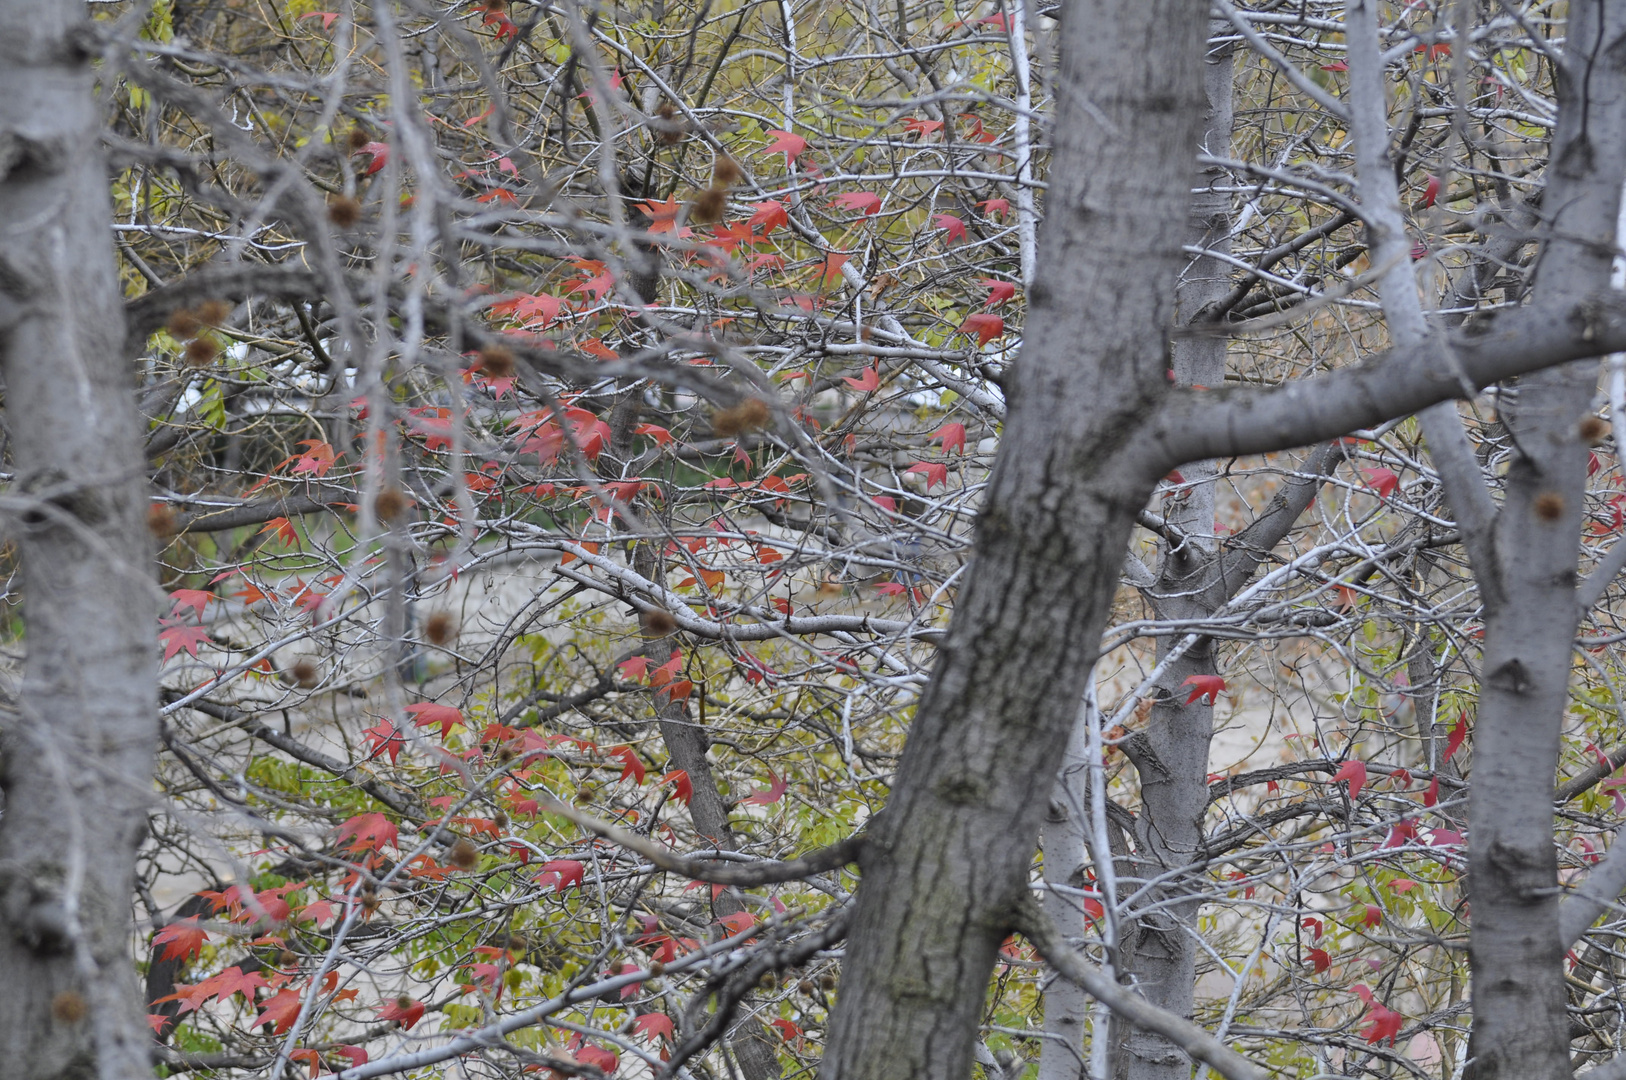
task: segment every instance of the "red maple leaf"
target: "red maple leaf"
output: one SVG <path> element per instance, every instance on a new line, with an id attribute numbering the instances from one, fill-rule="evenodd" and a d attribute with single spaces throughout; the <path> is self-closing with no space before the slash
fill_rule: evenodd
<path id="1" fill-rule="evenodd" d="M 674 442 L 674 438 L 667 428 L 652 424 L 644 423 L 636 426 L 634 430 L 635 434 L 648 436 L 654 440 L 658 446 L 665 446 Z"/>
<path id="2" fill-rule="evenodd" d="M 765 133 L 772 138 L 770 142 L 761 152 L 770 153 L 784 153 L 787 167 L 799 157 L 807 149 L 807 139 L 789 132 L 772 128 Z"/>
<path id="3" fill-rule="evenodd" d="M 550 294 L 540 293 L 536 294 L 522 294 L 491 304 L 489 310 L 493 315 L 506 316 L 521 324 L 540 329 L 545 328 L 557 319 L 565 307 L 565 301 Z"/>
<path id="4" fill-rule="evenodd" d="M 361 146 L 355 153 L 365 153 L 371 155 L 371 160 L 365 170 L 365 175 L 371 175 L 376 173 L 384 167 L 388 159 L 390 150 L 388 144 L 382 142 L 370 141 Z"/>
<path id="5" fill-rule="evenodd" d="M 1399 476 L 1392 470 L 1385 468 L 1363 468 L 1362 471 L 1366 478 L 1370 487 L 1381 497 L 1388 497 L 1395 491 L 1399 483 Z"/>
<path id="6" fill-rule="evenodd" d="M 284 989 L 262 1003 L 262 1010 L 254 1022 L 254 1026 L 274 1024 L 274 1034 L 283 1034 L 291 1027 L 302 1008 L 302 993 L 289 989 Z"/>
<path id="7" fill-rule="evenodd" d="M 1314 972 L 1318 973 L 1326 971 L 1330 966 L 1331 960 L 1327 951 L 1319 948 L 1312 948 L 1306 951 L 1306 956 L 1310 960 Z"/>
<path id="8" fill-rule="evenodd" d="M 758 231 L 764 237 L 776 229 L 788 225 L 788 214 L 784 203 L 774 200 L 768 200 L 753 205 L 753 213 L 747 222 L 748 229 Z"/>
<path id="9" fill-rule="evenodd" d="M 1223 678 L 1217 675 L 1193 675 L 1184 680 L 1181 687 L 1189 686 L 1193 688 L 1184 703 L 1189 706 L 1200 699 L 1207 698 L 1211 704 L 1217 701 L 1217 695 L 1227 687 Z"/>
<path id="10" fill-rule="evenodd" d="M 919 134 L 922 142 L 944 127 L 944 121 L 926 120 L 915 118 L 907 118 L 905 122 L 906 132 Z"/>
<path id="11" fill-rule="evenodd" d="M 1423 794 L 1422 800 L 1424 807 L 1433 807 L 1438 803 L 1439 795 L 1439 778 L 1437 774 L 1432 779 L 1430 784 Z"/>
<path id="12" fill-rule="evenodd" d="M 984 311 L 971 314 L 959 328 L 959 332 L 976 336 L 978 348 L 982 348 L 990 341 L 1002 336 L 1005 330 L 1004 319 L 999 315 Z"/>
<path id="13" fill-rule="evenodd" d="M 593 1066 L 599 1069 L 607 1076 L 613 1074 L 619 1066 L 619 1056 L 613 1052 L 599 1047 L 588 1045 L 573 1051 L 574 1056 L 580 1063 Z"/>
<path id="14" fill-rule="evenodd" d="M 1368 1011 L 1365 1018 L 1368 1023 L 1361 1033 L 1367 1044 L 1377 1044 L 1386 1040 L 1392 1045 L 1399 1033 L 1403 1022 L 1402 1015 L 1378 1002 L 1374 998 L 1369 1000 Z"/>
<path id="15" fill-rule="evenodd" d="M 651 1012 L 640 1015 L 634 1020 L 633 1027 L 634 1032 L 650 1038 L 663 1038 L 669 1041 L 676 1040 L 673 1022 L 670 1017 L 663 1013 Z"/>
<path id="16" fill-rule="evenodd" d="M 963 455 L 965 451 L 966 433 L 964 423 L 952 422 L 944 425 L 932 435 L 932 441 L 941 441 L 943 451 L 947 453 L 957 450 Z"/>
<path id="17" fill-rule="evenodd" d="M 602 261 L 576 258 L 572 260 L 585 276 L 566 291 L 572 293 L 580 292 L 588 294 L 595 302 L 601 302 L 613 290 L 615 279 L 613 274 Z"/>
<path id="18" fill-rule="evenodd" d="M 223 1000 L 240 993 L 247 999 L 252 1000 L 255 990 L 267 986 L 267 980 L 257 972 L 244 974 L 239 966 L 232 966 L 205 981 L 197 989 L 207 991 L 203 995 L 205 1000 L 211 997 L 217 997 Z"/>
<path id="19" fill-rule="evenodd" d="M 629 746 L 620 746 L 610 751 L 609 756 L 618 759 L 623 763 L 623 770 L 619 779 L 624 781 L 629 778 L 633 779 L 635 784 L 640 785 L 644 783 L 646 775 L 646 768 L 636 752 Z"/>
<path id="20" fill-rule="evenodd" d="M 577 860 L 554 860 L 543 865 L 536 878 L 538 885 L 545 888 L 551 881 L 557 893 L 573 885 L 580 888 L 585 872 L 585 865 Z"/>
<path id="21" fill-rule="evenodd" d="M 298 455 L 292 472 L 295 476 L 304 473 L 311 473 L 319 478 L 325 477 L 335 462 L 335 453 L 331 445 L 324 441 L 314 439 L 303 440 L 298 444 L 306 448 L 305 453 Z"/>
<path id="22" fill-rule="evenodd" d="M 638 208 L 644 211 L 652 220 L 647 229 L 649 233 L 656 234 L 666 232 L 675 232 L 677 228 L 676 220 L 685 206 L 674 196 L 662 202 L 652 200 L 638 204 Z"/>
<path id="23" fill-rule="evenodd" d="M 164 645 L 163 661 L 167 661 L 183 650 L 196 659 L 198 647 L 208 640 L 208 631 L 202 627 L 185 626 L 168 620 L 160 620 L 162 628 L 158 636 Z"/>
<path id="24" fill-rule="evenodd" d="M 1454 753 L 1463 745 L 1467 732 L 1467 720 L 1466 713 L 1462 712 L 1448 734 L 1447 743 L 1442 762 L 1449 761 Z M 1604 766 L 1608 768 L 1608 760 L 1604 756 L 1603 761 Z"/>
<path id="25" fill-rule="evenodd" d="M 1360 792 L 1367 779 L 1367 767 L 1364 761 L 1357 759 L 1349 759 L 1342 764 L 1334 774 L 1333 783 L 1347 782 L 1349 786 L 1349 796 L 1352 803 L 1358 800 Z"/>
<path id="26" fill-rule="evenodd" d="M 906 469 L 905 473 L 919 473 L 926 477 L 926 490 L 929 491 L 935 485 L 941 484 L 946 485 L 948 470 L 947 464 L 939 463 L 918 462 Z"/>
<path id="27" fill-rule="evenodd" d="M 717 924 L 727 928 L 731 936 L 745 933 L 755 926 L 760 920 L 749 912 L 739 911 L 722 917 L 717 920 Z"/>
<path id="28" fill-rule="evenodd" d="M 770 779 L 769 788 L 764 791 L 758 791 L 742 800 L 742 805 L 770 805 L 780 800 L 788 789 L 788 783 L 770 771 Z"/>
<path id="29" fill-rule="evenodd" d="M 932 217 L 932 223 L 935 228 L 947 231 L 947 241 L 951 243 L 966 240 L 966 226 L 962 219 L 954 215 L 948 214 L 940 214 Z"/>
<path id="30" fill-rule="evenodd" d="M 989 309 L 1002 304 L 1014 297 L 1018 288 L 1015 283 L 989 278 L 978 281 L 979 286 L 984 287 L 989 290 L 984 309 Z"/>
<path id="31" fill-rule="evenodd" d="M 212 593 L 204 590 L 184 589 L 179 589 L 169 592 L 170 596 L 175 602 L 172 608 L 172 615 L 178 614 L 183 608 L 192 608 L 198 617 L 202 617 L 205 607 L 209 601 L 219 599 Z"/>
<path id="32" fill-rule="evenodd" d="M 692 783 L 687 770 L 675 770 L 664 774 L 661 778 L 660 783 L 672 782 L 674 786 L 674 798 L 687 805 L 692 797 L 693 793 Z"/>
<path id="33" fill-rule="evenodd" d="M 997 216 L 1002 220 L 1008 216 L 1010 211 L 1009 200 L 1004 198 L 992 198 L 975 203 L 977 206 L 983 209 L 985 216 L 992 218 Z"/>
<path id="34" fill-rule="evenodd" d="M 850 255 L 839 253 L 831 253 L 826 256 L 820 265 L 819 278 L 824 285 L 831 285 L 842 278 L 842 268 L 850 259 Z"/>
<path id="35" fill-rule="evenodd" d="M 377 1019 L 388 1021 L 398 1021 L 402 1028 L 410 1029 L 421 1019 L 425 1011 L 425 1004 L 402 994 L 394 1000 L 382 1006 L 377 1013 Z"/>
<path id="36" fill-rule="evenodd" d="M 335 837 L 341 841 L 348 837 L 353 838 L 348 850 L 353 852 L 368 848 L 376 850 L 386 844 L 397 847 L 398 827 L 380 811 L 355 815 L 340 826 Z"/>
<path id="37" fill-rule="evenodd" d="M 843 381 L 852 388 L 857 391 L 865 393 L 873 392 L 879 389 L 880 381 L 877 367 L 872 366 L 865 369 L 858 378 L 844 377 Z"/>
<path id="38" fill-rule="evenodd" d="M 152 940 L 153 946 L 164 945 L 160 959 L 165 960 L 196 957 L 207 939 L 207 932 L 200 927 L 196 918 L 175 920 L 159 930 Z"/>
<path id="39" fill-rule="evenodd" d="M 830 205 L 843 209 L 859 211 L 863 216 L 872 216 L 878 213 L 882 205 L 881 197 L 873 193 L 860 191 L 838 194 L 832 201 Z"/>
<path id="40" fill-rule="evenodd" d="M 465 722 L 462 713 L 456 708 L 429 702 L 420 702 L 407 705 L 404 710 L 412 718 L 415 725 L 421 727 L 429 727 L 438 723 L 440 727 L 440 736 L 444 741 L 449 734 L 451 727 Z"/>
<path id="41" fill-rule="evenodd" d="M 381 720 L 376 726 L 362 731 L 363 736 L 367 739 L 369 748 L 368 760 L 378 757 L 382 753 L 387 754 L 391 763 L 395 765 L 399 754 L 404 748 L 404 738 L 389 720 Z"/>

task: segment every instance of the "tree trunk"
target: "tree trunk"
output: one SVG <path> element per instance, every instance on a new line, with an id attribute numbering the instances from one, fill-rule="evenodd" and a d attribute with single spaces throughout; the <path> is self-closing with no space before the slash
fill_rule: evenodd
<path id="1" fill-rule="evenodd" d="M 25 596 L 26 658 L 20 694 L 3 715 L 4 816 L 0 820 L 0 969 L 8 974 L 0 999 L 0 1046 L 8 1076 L 37 1080 L 150 1076 L 150 1034 L 140 1012 L 130 957 L 134 859 L 151 804 L 152 760 L 157 739 L 155 609 L 133 390 L 124 361 L 122 303 L 110 230 L 111 211 L 82 13 L 76 5 L 38 0 L 0 0 L 0 355 L 16 477 L 12 495 L 38 500 L 8 520 L 20 555 Z"/>
<path id="2" fill-rule="evenodd" d="M 1188 677 L 1219 674 L 1213 641 L 1204 637 L 1170 664 L 1149 714 L 1146 735 L 1151 754 L 1137 760 L 1143 805 L 1137 824 L 1137 849 L 1146 878 L 1198 862 L 1208 801 L 1209 748 L 1213 727 L 1213 700 L 1200 699 L 1187 705 L 1181 688 Z M 1230 596 L 1214 587 L 1221 562 L 1215 517 L 1215 465 L 1205 460 L 1181 469 L 1182 479 L 1191 486 L 1166 502 L 1165 519 L 1183 541 L 1168 545 L 1151 598 L 1161 619 L 1190 619 L 1211 616 Z M 1176 884 L 1167 892 L 1192 894 L 1148 917 L 1124 922 L 1123 963 L 1148 1001 L 1189 1020 L 1195 1001 L 1196 947 L 1194 937 L 1201 882 L 1189 891 Z M 1225 44 L 1207 56 L 1203 74 L 1208 117 L 1201 144 L 1204 153 L 1228 157 L 1232 132 L 1233 49 Z M 1176 1044 L 1156 1033 L 1139 1029 L 1128 1032 L 1123 1065 L 1127 1080 L 1185 1080 L 1190 1076 L 1191 1060 Z M 1208 309 L 1231 291 L 1230 269 L 1220 258 L 1194 257 L 1182 273 L 1176 297 L 1178 323 L 1184 325 L 1208 319 Z M 1212 189 L 1227 178 L 1220 168 L 1202 169 L 1191 210 L 1189 242 L 1222 252 L 1229 251 L 1231 195 Z M 1223 386 L 1228 339 L 1219 334 L 1178 337 L 1173 346 L 1173 372 L 1178 385 Z M 1184 638 L 1160 637 L 1155 652 L 1160 663 Z M 1139 768 L 1141 762 L 1158 762 L 1158 767 Z"/>
<path id="3" fill-rule="evenodd" d="M 1581 612 L 1575 596 L 1588 452 L 1577 427 L 1595 392 L 1598 363 L 1584 360 L 1520 379 L 1502 410 L 1515 450 L 1491 540 L 1489 565 L 1475 565 L 1486 607 L 1481 694 L 1474 732 L 1469 828 L 1470 958 L 1474 1012 L 1469 1048 L 1472 1080 L 1568 1080 L 1570 1048 L 1554 837 L 1553 797 L 1574 641 Z M 1560 106 L 1542 206 L 1543 245 L 1532 293 L 1533 306 L 1553 305 L 1609 282 L 1613 249 L 1592 239 L 1613 236 L 1626 164 L 1626 4 L 1616 0 L 1580 0 L 1570 6 L 1564 69 L 1557 79 Z"/>
<path id="4" fill-rule="evenodd" d="M 1202 125 L 1201 55 L 1206 40 L 1207 6 L 1195 0 L 1146 0 L 1131 4 L 1095 0 L 1074 5 L 1063 22 L 1052 179 L 1023 355 L 1013 371 L 1009 420 L 978 528 L 978 555 L 916 718 L 888 805 L 861 860 L 863 876 L 822 1075 L 843 1080 L 968 1076 L 989 977 L 1015 901 L 1022 896 L 1047 798 L 1098 648 L 1131 527 L 1159 474 L 1154 459 L 1133 453 L 1136 432 L 1168 384 L 1167 332 L 1188 214 L 1192 156 Z"/>

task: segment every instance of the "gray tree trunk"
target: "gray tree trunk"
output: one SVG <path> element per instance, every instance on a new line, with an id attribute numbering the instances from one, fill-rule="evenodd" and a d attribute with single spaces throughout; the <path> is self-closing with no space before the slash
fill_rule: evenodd
<path id="1" fill-rule="evenodd" d="M 1202 699 L 1187 705 L 1182 685 L 1188 677 L 1218 674 L 1214 643 L 1205 637 L 1170 663 L 1149 714 L 1146 735 L 1151 754 L 1134 756 L 1141 782 L 1142 808 L 1137 824 L 1137 851 L 1146 877 L 1197 862 L 1202 846 L 1214 701 Z M 1230 596 L 1216 587 L 1221 551 L 1216 533 L 1214 463 L 1205 461 L 1183 467 L 1181 477 L 1192 486 L 1165 504 L 1165 519 L 1183 540 L 1166 543 L 1158 580 L 1149 593 L 1160 619 L 1190 619 L 1211 616 Z M 1195 1003 L 1196 946 L 1193 937 L 1202 888 L 1199 881 L 1183 900 L 1124 926 L 1124 969 L 1134 972 L 1136 985 L 1151 1003 L 1189 1020 Z M 1232 92 L 1234 65 L 1230 45 L 1210 52 L 1203 69 L 1207 116 L 1201 150 L 1218 157 L 1229 157 L 1233 123 Z M 1210 319 L 1210 309 L 1232 289 L 1230 267 L 1213 256 L 1192 258 L 1182 274 L 1175 298 L 1179 326 Z M 1231 195 L 1213 188 L 1226 180 L 1225 171 L 1209 167 L 1200 173 L 1191 211 L 1189 242 L 1223 253 L 1229 251 Z M 1176 1044 L 1152 1031 L 1130 1030 L 1123 1062 L 1127 1080 L 1185 1080 L 1190 1076 L 1191 1060 Z M 1223 386 L 1228 339 L 1218 335 L 1178 336 L 1173 344 L 1173 369 L 1177 385 Z M 1157 641 L 1156 659 L 1161 663 L 1183 639 L 1164 636 Z"/>
<path id="2" fill-rule="evenodd" d="M 861 861 L 863 876 L 822 1074 L 832 1080 L 968 1076 L 988 979 L 1033 855 L 1048 796 L 1104 628 L 1131 525 L 1159 476 L 1154 459 L 1130 453 L 1134 434 L 1167 386 L 1167 341 L 1189 207 L 1192 154 L 1202 130 L 1201 56 L 1207 33 L 1207 5 L 1197 0 L 1085 1 L 1070 7 L 1063 22 L 1051 184 L 1022 358 L 1015 367 L 1006 432 L 978 528 L 978 555 L 918 712 L 887 808 Z"/>
<path id="3" fill-rule="evenodd" d="M 0 972 L 0 1049 L 8 1078 L 47 1080 L 150 1077 L 150 1035 L 140 1010 L 130 958 L 134 858 L 150 809 L 152 762 L 157 739 L 155 617 L 140 449 L 131 380 L 124 360 L 122 304 L 110 229 L 111 212 L 81 7 L 47 0 L 0 0 L 0 357 L 16 481 L 12 492 L 38 501 L 5 521 L 20 553 L 25 596 L 26 660 L 20 693 L 2 715 L 4 812 L 0 820 Z"/>
<path id="4" fill-rule="evenodd" d="M 1504 501 L 1489 538 L 1489 556 L 1475 566 L 1486 608 L 1482 685 L 1474 735 L 1469 826 L 1470 957 L 1474 1014 L 1469 1046 L 1472 1080 L 1559 1080 L 1570 1076 L 1570 1037 L 1559 913 L 1553 801 L 1573 645 L 1581 611 L 1575 594 L 1588 452 L 1577 428 L 1596 390 L 1598 364 L 1585 361 L 1522 378 L 1503 403 L 1502 415 L 1515 445 Z M 1614 236 L 1626 159 L 1626 4 L 1616 0 L 1579 0 L 1570 7 L 1564 67 L 1558 79 L 1560 114 L 1550 155 L 1542 215 L 1543 246 L 1531 303 L 1539 308 L 1608 284 L 1614 247 L 1594 240 Z"/>
<path id="5" fill-rule="evenodd" d="M 1597 363 L 1586 360 L 1525 377 L 1499 400 L 1499 411 L 1515 446 L 1501 509 L 1495 510 L 1451 403 L 1424 412 L 1424 429 L 1480 585 L 1486 628 L 1469 813 L 1470 957 L 1474 1010 L 1469 1067 L 1473 1078 L 1567 1078 L 1571 1075 L 1554 843 L 1553 796 L 1573 643 L 1581 611 L 1575 593 L 1588 456 L 1578 428 L 1596 389 Z M 1626 77 L 1621 64 L 1626 3 L 1595 0 L 1572 5 L 1559 84 L 1560 118 L 1552 148 L 1544 197 L 1543 248 L 1531 303 L 1538 308 L 1608 283 L 1612 250 L 1585 238 L 1613 235 L 1626 159 Z M 1375 265 L 1389 268 L 1381 280 L 1385 313 L 1395 344 L 1426 351 L 1430 339 L 1413 278 L 1388 142 L 1375 0 L 1349 0 L 1347 20 L 1352 109 L 1361 194 Z"/>
<path id="6" fill-rule="evenodd" d="M 1158 478 L 1185 460 L 1299 446 L 1423 409 L 1458 392 L 1464 373 L 1481 385 L 1614 348 L 1613 298 L 1583 263 L 1610 257 L 1613 247 L 1596 243 L 1582 260 L 1550 244 L 1539 265 L 1555 271 L 1541 302 L 1458 336 L 1456 371 L 1436 351 L 1399 348 L 1379 359 L 1277 390 L 1184 394 L 1168 389 L 1165 345 L 1188 198 L 1190 156 L 1201 125 L 1200 63 L 1207 9 L 1193 0 L 1116 3 L 1094 0 L 1070 7 L 1062 26 L 1052 181 L 1023 353 L 1011 376 L 1009 422 L 978 526 L 978 553 L 918 712 L 886 812 L 875 823 L 861 861 L 863 877 L 822 1074 L 831 1079 L 967 1076 L 994 954 L 1024 890 L 1032 852 L 1048 794 L 1107 616 L 1130 527 Z M 1609 88 L 1576 98 L 1580 71 L 1569 75 L 1548 203 L 1565 207 L 1558 224 L 1566 238 L 1611 236 L 1617 194 L 1564 176 L 1597 170 L 1619 188 L 1615 156 L 1626 151 Z M 1540 846 L 1508 849 L 1545 863 L 1527 876 L 1551 890 L 1550 769 L 1540 798 L 1503 798 L 1502 811 L 1540 818 Z M 1546 1033 L 1524 1015 L 1502 1019 L 1498 1041 L 1546 1044 Z M 1558 956 L 1538 934 L 1507 945 L 1507 956 L 1544 963 Z M 1570 226 L 1570 199 L 1607 208 L 1602 228 L 1580 217 Z M 1531 468 L 1579 443 L 1572 430 L 1555 448 L 1533 451 Z M 1530 1075 L 1548 1076 L 1541 1054 L 1515 1054 Z M 1532 894 L 1512 887 L 1491 904 L 1528 905 Z M 1579 501 L 1561 496 L 1564 523 L 1579 515 Z M 1243 565 L 1256 549 L 1243 538 L 1233 547 Z M 1571 145 L 1589 123 L 1598 146 Z M 1513 680 L 1507 693 L 1528 696 L 1532 683 Z M 1544 989 L 1545 973 L 1529 984 L 1525 999 Z M 1509 526 L 1509 544 L 1533 540 Z M 1222 561 L 1222 584 L 1236 563 Z"/>

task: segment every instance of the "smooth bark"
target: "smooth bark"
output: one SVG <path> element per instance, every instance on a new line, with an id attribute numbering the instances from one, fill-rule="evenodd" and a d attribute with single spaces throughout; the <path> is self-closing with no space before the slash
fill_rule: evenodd
<path id="1" fill-rule="evenodd" d="M 3 715 L 4 816 L 0 820 L 0 971 L 0 1048 L 7 1076 L 33 1080 L 150 1076 L 151 1035 L 142 1016 L 129 955 L 135 854 L 151 803 L 152 762 L 157 740 L 155 615 L 133 386 L 124 357 L 122 305 L 111 235 L 108 179 L 99 148 L 100 111 L 94 98 L 82 8 L 43 0 L 0 0 L 0 354 L 18 490 L 39 502 L 6 524 L 20 551 L 25 593 L 25 667 L 20 694 Z"/>

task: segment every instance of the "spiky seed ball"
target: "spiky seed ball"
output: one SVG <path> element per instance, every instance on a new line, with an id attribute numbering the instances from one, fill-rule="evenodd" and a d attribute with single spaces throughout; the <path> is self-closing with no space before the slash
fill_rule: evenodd
<path id="1" fill-rule="evenodd" d="M 640 613 L 641 628 L 645 636 L 652 638 L 663 638 L 676 630 L 676 622 L 669 612 L 662 610 L 654 610 Z"/>
<path id="2" fill-rule="evenodd" d="M 663 963 L 659 961 L 653 961 L 648 966 L 648 971 L 652 977 L 657 977 L 664 974 L 665 968 Z"/>
<path id="3" fill-rule="evenodd" d="M 407 508 L 407 498 L 400 490 L 393 488 L 387 488 L 379 493 L 374 500 L 374 511 L 378 520 L 387 523 L 393 522 L 402 516 Z"/>
<path id="4" fill-rule="evenodd" d="M 713 429 L 715 434 L 722 437 L 727 437 L 762 428 L 768 425 L 772 417 L 772 412 L 767 403 L 758 398 L 746 398 L 737 405 L 719 411 L 713 415 Z"/>
<path id="5" fill-rule="evenodd" d="M 398 996 L 395 1003 L 398 1009 L 403 1011 L 411 1009 L 416 1003 L 410 996 L 403 994 Z"/>
<path id="6" fill-rule="evenodd" d="M 218 344 L 208 337 L 198 337 L 187 342 L 183 353 L 185 361 L 190 367 L 201 368 L 209 366 L 221 352 Z"/>
<path id="7" fill-rule="evenodd" d="M 712 186 L 725 189 L 739 182 L 743 177 L 743 173 L 739 165 L 732 158 L 722 154 L 714 162 L 712 181 Z"/>
<path id="8" fill-rule="evenodd" d="M 1537 517 L 1543 521 L 1552 522 L 1556 521 L 1563 515 L 1565 506 L 1563 497 L 1558 492 L 1541 492 L 1534 501 L 1533 508 Z"/>
<path id="9" fill-rule="evenodd" d="M 147 526 L 152 535 L 161 539 L 173 536 L 179 531 L 179 522 L 177 512 L 170 506 L 155 503 L 149 505 L 147 515 Z"/>
<path id="10" fill-rule="evenodd" d="M 301 658 L 294 663 L 288 672 L 299 689 L 310 689 L 318 685 L 320 672 L 316 664 L 308 658 Z"/>
<path id="11" fill-rule="evenodd" d="M 329 200 L 328 207 L 328 215 L 330 222 L 341 229 L 350 229 L 358 223 L 362 215 L 362 204 L 353 197 L 340 195 Z"/>
<path id="12" fill-rule="evenodd" d="M 62 1023 L 71 1024 L 81 1022 L 89 1013 L 89 1004 L 79 992 L 70 989 L 58 992 L 51 1000 L 51 1011 L 53 1018 Z"/>
<path id="13" fill-rule="evenodd" d="M 196 310 L 197 317 L 205 324 L 209 326 L 217 327 L 224 323 L 231 315 L 232 306 L 228 301 L 217 299 L 211 299 L 200 304 Z"/>
<path id="14" fill-rule="evenodd" d="M 811 995 L 815 988 L 814 984 L 811 980 L 803 979 L 797 983 L 797 990 L 804 995 Z"/>
<path id="15" fill-rule="evenodd" d="M 511 822 L 509 817 L 502 809 L 495 812 L 492 820 L 498 829 L 506 830 Z"/>
<path id="16" fill-rule="evenodd" d="M 670 102 L 662 101 L 656 110 L 656 120 L 652 125 L 658 141 L 664 145 L 674 145 L 682 141 L 687 129 L 687 123 L 677 115 L 677 111 Z"/>
<path id="17" fill-rule="evenodd" d="M 509 378 L 515 370 L 515 355 L 508 349 L 500 345 L 488 345 L 479 351 L 479 367 L 489 378 Z"/>
<path id="18" fill-rule="evenodd" d="M 370 142 L 373 141 L 368 133 L 360 127 L 350 129 L 347 138 L 348 148 L 353 152 L 358 152 Z"/>
<path id="19" fill-rule="evenodd" d="M 430 643 L 437 646 L 444 646 L 454 639 L 458 630 L 456 622 L 450 613 L 443 611 L 435 611 L 424 622 L 424 638 Z"/>
<path id="20" fill-rule="evenodd" d="M 299 962 L 297 955 L 287 948 L 283 948 L 278 954 L 275 965 L 279 968 L 289 968 L 296 967 Z"/>
<path id="21" fill-rule="evenodd" d="M 170 334 L 178 339 L 187 339 L 196 335 L 202 328 L 202 322 L 192 310 L 184 309 L 172 313 L 166 323 L 166 329 Z"/>
<path id="22" fill-rule="evenodd" d="M 727 199 L 727 188 L 714 186 L 699 192 L 691 202 L 689 219 L 697 223 L 711 223 L 721 220 L 726 209 Z"/>
<path id="23" fill-rule="evenodd" d="M 1598 416 L 1588 416 L 1581 420 L 1579 427 L 1579 435 L 1584 444 L 1593 447 L 1602 444 L 1610 433 L 1610 424 Z"/>
<path id="24" fill-rule="evenodd" d="M 453 866 L 461 870 L 471 870 L 478 865 L 479 857 L 477 849 L 466 839 L 460 838 L 452 845 L 446 860 Z"/>
<path id="25" fill-rule="evenodd" d="M 820 987 L 825 990 L 834 990 L 837 985 L 837 979 L 832 973 L 825 973 L 819 977 L 818 983 Z"/>

